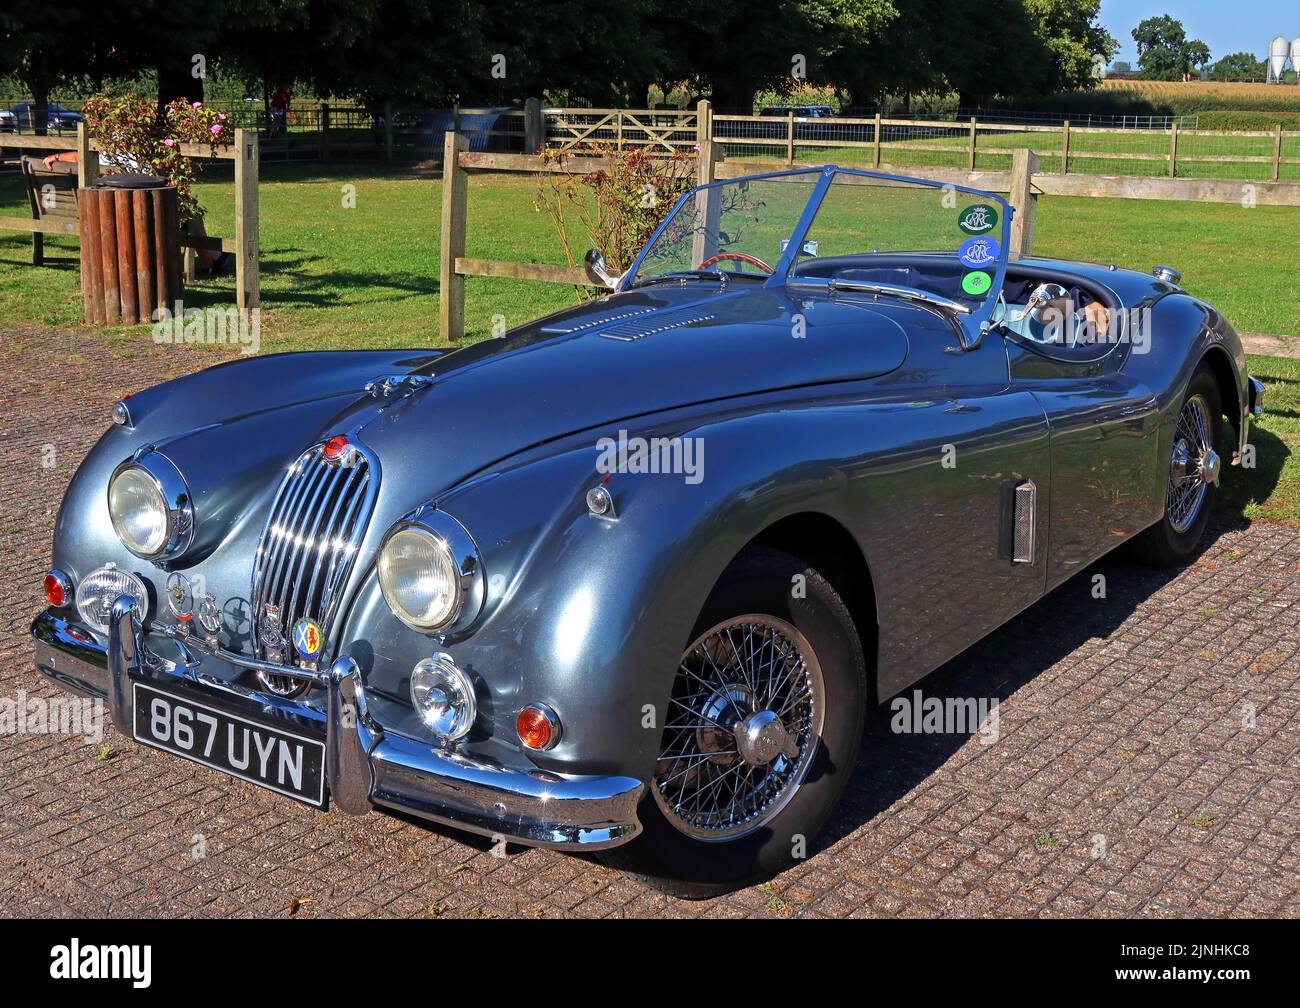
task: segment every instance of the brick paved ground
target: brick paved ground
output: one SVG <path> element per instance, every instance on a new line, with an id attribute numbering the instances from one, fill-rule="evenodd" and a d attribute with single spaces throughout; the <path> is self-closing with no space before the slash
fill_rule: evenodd
<path id="1" fill-rule="evenodd" d="M 772 883 L 705 903 L 675 901 L 585 859 L 526 849 L 497 859 L 481 843 L 377 814 L 358 820 L 322 813 L 108 734 L 109 758 L 77 738 L 18 734 L 0 738 L 0 915 L 392 915 L 551 916 L 1138 915 L 1147 916 L 1300 915 L 1300 531 L 1220 522 L 1199 562 L 1170 576 L 1110 561 L 1095 569 L 1108 577 L 1108 599 L 1093 600 L 1090 577 L 1076 580 L 923 683 L 928 695 L 1000 697 L 1000 742 L 890 734 L 887 714 L 872 715 L 857 779 L 820 850 Z M 212 349 L 136 347 L 105 351 L 99 338 L 14 332 L 0 338 L 0 441 L 9 474 L 0 491 L 0 687 L 0 697 L 55 694 L 33 670 L 27 627 L 36 609 L 57 503 L 77 461 L 107 423 L 109 405 L 120 393 L 217 360 Z M 206 838 L 206 858 L 192 856 L 199 836 Z"/>

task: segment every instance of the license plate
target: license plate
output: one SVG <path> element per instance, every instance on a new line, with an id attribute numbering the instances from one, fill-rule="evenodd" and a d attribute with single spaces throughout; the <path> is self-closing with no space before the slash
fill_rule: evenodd
<path id="1" fill-rule="evenodd" d="M 323 742 L 236 716 L 162 691 L 141 683 L 133 683 L 135 740 L 317 807 L 325 806 Z"/>

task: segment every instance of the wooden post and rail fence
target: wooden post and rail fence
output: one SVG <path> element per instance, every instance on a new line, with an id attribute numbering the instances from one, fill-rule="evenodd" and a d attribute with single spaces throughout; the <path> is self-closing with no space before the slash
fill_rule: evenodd
<path id="1" fill-rule="evenodd" d="M 87 321 L 92 324 L 132 324 L 150 319 L 155 308 L 172 310 L 182 291 L 181 249 L 234 253 L 237 306 L 243 312 L 260 306 L 259 175 L 259 145 L 257 131 L 236 128 L 233 145 L 212 150 L 205 145 L 183 144 L 180 152 L 189 157 L 232 161 L 234 170 L 235 237 L 183 234 L 176 213 L 174 189 L 98 189 L 100 144 L 88 136 L 84 123 L 79 122 L 76 137 L 0 135 L 0 150 L 17 148 L 24 151 L 77 153 L 77 217 L 0 216 L 0 229 L 30 232 L 37 247 L 45 234 L 71 235 L 79 239 L 83 264 L 83 299 Z"/>
<path id="2" fill-rule="evenodd" d="M 1270 180 L 1177 178 L 1179 130 L 1172 129 L 1166 176 L 1107 176 L 1070 173 L 1072 129 L 1067 121 L 1063 128 L 1041 127 L 1061 134 L 1059 173 L 1043 172 L 1041 152 L 1029 147 L 983 150 L 1009 155 L 1010 170 L 975 171 L 979 132 L 975 118 L 966 126 L 965 168 L 926 168 L 889 166 L 882 157 L 882 134 L 891 121 L 876 117 L 860 121 L 872 125 L 872 138 L 863 145 L 872 151 L 872 168 L 1004 194 L 1017 210 L 1012 220 L 1010 255 L 1018 259 L 1033 254 L 1038 200 L 1044 196 L 1077 196 L 1215 203 L 1300 206 L 1300 182 L 1279 180 L 1281 164 L 1300 163 L 1300 158 L 1282 158 L 1283 130 L 1275 131 Z M 465 335 L 465 277 L 500 277 L 588 287 L 592 284 L 583 267 L 477 259 L 466 256 L 469 173 L 587 173 L 605 167 L 603 159 L 581 154 L 608 139 L 595 136 L 593 121 L 607 129 L 616 122 L 609 110 L 581 110 L 592 118 L 584 124 L 566 120 L 560 159 L 544 159 L 538 154 L 470 152 L 466 137 L 448 133 L 444 146 L 440 267 L 440 338 L 451 343 Z M 696 133 L 689 145 L 698 149 L 698 179 L 700 183 L 789 167 L 792 147 L 792 118 L 715 116 L 706 101 L 689 114 Z M 719 135 L 716 123 L 748 118 L 785 125 L 786 136 L 769 142 L 783 147 L 788 159 L 769 163 L 747 159 L 724 160 L 724 147 L 751 143 L 750 139 Z M 631 138 L 623 130 L 622 143 L 680 151 L 685 144 L 674 140 L 678 133 L 658 124 L 655 132 Z M 546 123 L 529 128 L 527 136 L 546 138 Z M 841 141 L 819 141 L 818 146 L 845 146 Z M 1016 126 L 1013 130 L 1033 132 L 1041 128 Z M 1091 158 L 1098 154 L 1090 150 L 1081 156 Z M 870 184 L 897 184 L 884 180 Z"/>

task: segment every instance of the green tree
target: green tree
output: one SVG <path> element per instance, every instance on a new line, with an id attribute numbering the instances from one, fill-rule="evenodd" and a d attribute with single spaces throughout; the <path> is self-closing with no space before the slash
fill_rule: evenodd
<path id="1" fill-rule="evenodd" d="M 1139 64 L 1143 78 L 1159 80 L 1189 80 L 1195 67 L 1203 65 L 1210 60 L 1209 47 L 1202 41 L 1188 38 L 1181 22 L 1167 15 L 1145 18 L 1131 33 L 1137 45 Z"/>
<path id="2" fill-rule="evenodd" d="M 1088 89 L 1096 83 L 1095 68 L 1098 56 L 1108 62 L 1120 49 L 1119 43 L 1097 20 L 1100 14 L 1100 0 L 1026 0 L 1025 6 L 1037 36 L 1049 55 L 1050 63 L 1048 78 L 1042 82 L 1043 90 L 1049 92 Z"/>
<path id="3" fill-rule="evenodd" d="M 102 5 L 78 0 L 53 6 L 11 3 L 0 10 L 0 76 L 13 75 L 26 88 L 34 110 L 33 123 L 37 134 L 45 134 L 50 93 L 54 88 L 81 80 L 97 80 L 111 61 L 110 52 L 101 38 L 86 30 L 102 10 Z"/>
<path id="4" fill-rule="evenodd" d="M 1224 56 L 1205 70 L 1203 76 L 1217 80 L 1263 80 L 1267 74 L 1267 63 L 1248 52 L 1238 52 Z"/>

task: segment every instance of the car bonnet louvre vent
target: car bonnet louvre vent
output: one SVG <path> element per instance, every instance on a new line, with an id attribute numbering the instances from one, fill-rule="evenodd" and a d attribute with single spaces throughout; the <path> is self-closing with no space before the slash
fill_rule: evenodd
<path id="1" fill-rule="evenodd" d="M 355 450 L 349 458 L 350 466 L 325 462 L 322 445 L 317 445 L 296 459 L 279 486 L 257 549 L 252 588 L 254 640 L 266 605 L 277 605 L 285 635 L 289 636 L 296 621 L 305 617 L 317 621 L 327 642 L 331 623 L 367 524 L 374 498 L 376 470 L 363 452 Z"/>
<path id="2" fill-rule="evenodd" d="M 628 342 L 635 341 L 659 333 L 689 326 L 697 323 L 710 321 L 716 317 L 712 314 L 706 314 L 695 311 L 675 311 L 661 314 L 652 319 L 631 319 L 620 322 L 600 331 L 602 337 Z"/>
<path id="3" fill-rule="evenodd" d="M 651 307 L 632 310 L 626 310 L 609 313 L 602 313 L 596 317 L 588 317 L 583 320 L 572 323 L 556 323 L 542 327 L 542 332 L 552 335 L 562 335 L 585 331 L 638 316 L 654 313 L 659 309 Z"/>

